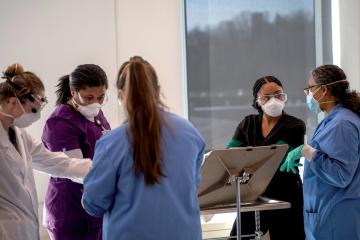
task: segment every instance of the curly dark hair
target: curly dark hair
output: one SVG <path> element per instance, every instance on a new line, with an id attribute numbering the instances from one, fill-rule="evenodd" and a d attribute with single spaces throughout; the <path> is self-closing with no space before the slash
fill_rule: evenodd
<path id="1" fill-rule="evenodd" d="M 343 80 L 347 80 L 346 74 L 344 72 L 341 68 L 335 65 L 324 65 L 319 67 L 318 67 L 311 71 L 311 75 L 314 80 L 317 84 L 328 84 L 334 82 L 338 82 L 333 84 L 326 86 L 329 90 L 331 94 L 335 99 L 336 103 L 340 104 L 349 109 L 355 113 L 360 117 L 360 98 L 359 93 L 353 90 L 350 90 L 348 81 L 340 81 Z"/>

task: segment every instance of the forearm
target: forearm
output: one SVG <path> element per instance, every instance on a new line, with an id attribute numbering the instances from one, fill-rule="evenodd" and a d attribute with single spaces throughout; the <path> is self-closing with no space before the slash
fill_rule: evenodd
<path id="1" fill-rule="evenodd" d="M 77 179 L 76 182 L 85 177 L 89 171 L 92 165 L 92 161 L 89 159 L 84 159 L 70 158 L 65 154 L 61 152 L 44 152 L 41 154 L 36 155 L 33 159 L 33 167 L 34 169 L 51 175 L 55 177 L 61 177 L 68 178 Z"/>

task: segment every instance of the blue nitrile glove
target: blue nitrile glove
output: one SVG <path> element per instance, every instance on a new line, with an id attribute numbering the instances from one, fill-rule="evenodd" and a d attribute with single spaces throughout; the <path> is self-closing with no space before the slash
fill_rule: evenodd
<path id="1" fill-rule="evenodd" d="M 288 172 L 290 172 L 290 170 L 295 174 L 299 173 L 298 172 L 297 168 L 295 167 L 302 166 L 302 164 L 298 162 L 295 161 L 299 159 L 303 156 L 302 155 L 301 151 L 304 145 L 303 144 L 298 147 L 294 149 L 288 153 L 286 158 L 283 164 L 281 165 L 280 170 L 282 172 L 286 170 Z"/>

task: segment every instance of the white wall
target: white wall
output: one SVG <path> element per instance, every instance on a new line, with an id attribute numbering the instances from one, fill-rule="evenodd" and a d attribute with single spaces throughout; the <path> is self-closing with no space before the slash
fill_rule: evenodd
<path id="1" fill-rule="evenodd" d="M 360 4 L 359 0 L 348 0 L 344 1 L 340 0 L 336 0 L 339 1 L 340 38 L 340 64 L 343 69 L 347 75 L 351 88 L 355 89 L 359 91 L 360 89 L 360 14 Z"/>
<path id="2" fill-rule="evenodd" d="M 1 0 L 0 7 L 0 31 L 1 35 L 0 42 L 0 67 L 2 71 L 10 64 L 18 62 L 28 69 L 39 75 L 45 84 L 46 92 L 50 102 L 43 111 L 41 120 L 27 130 L 36 138 L 40 139 L 45 120 L 54 108 L 55 98 L 55 86 L 59 77 L 69 73 L 79 64 L 88 63 L 94 63 L 99 65 L 106 71 L 112 87 L 116 73 L 116 45 L 114 0 L 54 0 L 50 1 L 44 0 L 34 0 L 28 1 L 12 0 L 7 1 Z M 105 108 L 106 115 L 113 127 L 117 122 L 117 112 L 111 111 L 117 103 L 114 88 L 109 90 L 110 102 Z M 37 187 L 39 195 L 39 201 L 42 201 L 47 184 L 48 179 L 46 175 L 36 174 Z"/>
<path id="3" fill-rule="evenodd" d="M 149 1 L 143 0 L 116 0 L 118 47 L 118 58 L 120 63 L 126 60 L 131 56 L 136 55 L 141 55 L 151 63 L 157 71 L 162 91 L 165 97 L 165 102 L 173 112 L 184 115 L 184 109 L 183 86 L 181 66 L 181 23 L 180 8 L 181 0 L 153 0 Z"/>
<path id="4" fill-rule="evenodd" d="M 45 121 L 53 109 L 56 98 L 55 93 L 55 86 L 59 77 L 72 71 L 78 64 L 89 63 L 94 63 L 103 67 L 109 77 L 110 87 L 108 92 L 110 101 L 104 109 L 105 114 L 113 128 L 117 127 L 119 121 L 118 116 L 116 94 L 114 86 L 118 68 L 122 62 L 134 55 L 140 55 L 153 64 L 158 73 L 165 102 L 171 110 L 181 115 L 184 115 L 183 92 L 183 84 L 181 70 L 180 1 L 156 0 L 149 1 L 139 0 L 57 0 L 50 1 L 44 0 L 30 0 L 26 1 L 14 0 L 0 0 L 0 30 L 1 34 L 0 47 L 0 69 L 3 70 L 9 65 L 16 62 L 22 64 L 25 68 L 34 72 L 43 80 L 50 103 L 43 111 L 41 120 L 31 126 L 28 130 L 34 137 L 40 139 Z M 47 175 L 35 173 L 39 198 L 42 202 L 45 193 L 48 180 Z"/>

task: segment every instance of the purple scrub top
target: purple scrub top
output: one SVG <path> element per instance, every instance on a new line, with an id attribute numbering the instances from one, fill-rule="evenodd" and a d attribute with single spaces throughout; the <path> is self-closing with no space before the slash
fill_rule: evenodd
<path id="1" fill-rule="evenodd" d="M 68 151 L 76 149 L 81 149 L 84 158 L 93 158 L 96 141 L 101 137 L 104 130 L 109 130 L 110 127 L 101 110 L 96 118 L 96 122 L 92 122 L 87 119 L 76 110 L 68 105 L 61 104 L 57 106 L 46 122 L 42 136 L 42 140 L 45 146 L 51 151 Z M 53 231 L 68 232 L 87 232 L 94 228 L 102 228 L 102 218 L 94 218 L 86 213 L 81 204 L 81 200 L 83 189 L 83 185 L 75 183 L 68 179 L 58 178 L 51 177 L 45 198 L 44 217 L 44 226 Z"/>

